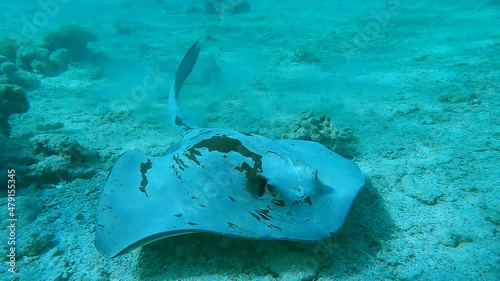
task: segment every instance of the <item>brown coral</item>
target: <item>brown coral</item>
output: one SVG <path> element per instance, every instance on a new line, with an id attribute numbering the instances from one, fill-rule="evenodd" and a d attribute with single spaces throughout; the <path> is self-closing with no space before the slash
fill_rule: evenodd
<path id="1" fill-rule="evenodd" d="M 4 135 L 9 136 L 11 129 L 10 125 L 8 121 L 9 117 L 14 114 L 18 114 L 27 112 L 29 108 L 29 104 L 27 98 L 26 93 L 21 87 L 14 85 L 0 84 L 0 130 Z"/>
<path id="2" fill-rule="evenodd" d="M 348 128 L 341 129 L 334 125 L 330 117 L 323 115 L 320 117 L 316 117 L 312 111 L 307 112 L 303 112 L 301 120 L 292 126 L 290 130 L 283 137 L 286 139 L 293 139 L 313 141 L 320 143 L 332 150 L 344 156 L 353 157 L 355 153 L 353 147 L 348 144 L 354 140 L 352 130 Z"/>
<path id="3" fill-rule="evenodd" d="M 9 61 L 14 62 L 16 59 L 16 54 L 18 47 L 18 46 L 15 42 L 8 38 L 4 37 L 5 38 L 0 38 L 0 55 L 6 57 Z"/>
<path id="4" fill-rule="evenodd" d="M 31 138 L 31 146 L 33 154 L 41 158 L 38 162 L 30 167 L 32 176 L 43 182 L 56 183 L 62 180 L 71 181 L 77 178 L 88 178 L 94 175 L 96 171 L 94 163 L 100 157 L 97 153 L 80 145 L 77 141 L 65 135 L 51 134 L 41 134 Z"/>
<path id="5" fill-rule="evenodd" d="M 88 58 L 90 54 L 90 50 L 87 45 L 89 42 L 93 42 L 97 40 L 97 37 L 91 32 L 87 29 L 81 26 L 74 24 L 68 24 L 62 26 L 56 31 L 50 33 L 46 35 L 43 39 L 44 44 L 44 48 L 46 48 L 52 52 L 63 48 L 68 50 L 71 60 L 75 61 L 79 61 Z"/>

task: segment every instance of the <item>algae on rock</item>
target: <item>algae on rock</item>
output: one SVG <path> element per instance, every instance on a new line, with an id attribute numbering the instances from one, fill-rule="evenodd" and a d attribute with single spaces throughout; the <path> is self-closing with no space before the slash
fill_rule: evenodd
<path id="1" fill-rule="evenodd" d="M 0 84 L 0 131 L 5 135 L 10 137 L 11 127 L 8 121 L 9 117 L 14 114 L 18 114 L 27 112 L 29 108 L 29 104 L 27 98 L 26 93 L 23 88 L 15 85 L 4 84 Z"/>
<path id="2" fill-rule="evenodd" d="M 77 178 L 91 178 L 96 172 L 95 163 L 99 158 L 98 153 L 83 146 L 73 139 L 67 136 L 58 134 L 40 134 L 31 138 L 31 148 L 33 154 L 40 160 L 30 167 L 31 172 L 30 176 L 35 178 L 42 183 L 56 183 L 63 180 L 68 181 L 72 181 Z"/>
<path id="3" fill-rule="evenodd" d="M 68 50 L 71 60 L 76 61 L 80 61 L 86 59 L 91 54 L 90 50 L 87 46 L 89 42 L 93 42 L 97 40 L 97 37 L 91 32 L 87 29 L 79 25 L 73 24 L 61 25 L 58 30 L 50 33 L 44 36 L 43 41 L 43 46 L 52 52 L 63 48 Z"/>
<path id="4" fill-rule="evenodd" d="M 4 37 L 5 38 L 0 38 L 0 56 L 6 57 L 9 61 L 14 62 L 16 59 L 16 54 L 18 47 L 18 46 L 15 42 L 8 38 Z"/>
<path id="5" fill-rule="evenodd" d="M 341 129 L 333 124 L 330 117 L 324 115 L 320 117 L 316 117 L 312 111 L 307 112 L 303 112 L 301 120 L 292 126 L 292 127 L 283 137 L 286 139 L 292 139 L 314 141 L 322 144 L 326 147 L 344 156 L 352 158 L 356 154 L 353 147 L 349 143 L 355 140 L 353 137 L 352 130 L 347 128 Z"/>

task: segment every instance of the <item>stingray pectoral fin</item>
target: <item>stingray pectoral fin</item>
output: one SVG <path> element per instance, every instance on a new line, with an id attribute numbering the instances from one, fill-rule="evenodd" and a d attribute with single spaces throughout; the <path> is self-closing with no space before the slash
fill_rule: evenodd
<path id="1" fill-rule="evenodd" d="M 353 203 L 359 192 L 365 186 L 365 178 L 362 174 L 357 165 L 351 161 L 342 157 L 334 152 L 330 152 L 328 156 L 329 162 L 325 161 L 318 171 L 318 179 L 322 186 L 323 192 L 328 193 L 332 203 L 329 207 L 330 211 L 330 215 L 329 220 L 332 222 L 330 232 L 336 232 L 342 226 Z"/>
<path id="2" fill-rule="evenodd" d="M 353 162 L 344 158 L 320 144 L 315 142 L 298 140 L 279 140 L 291 154 L 312 169 L 317 171 L 318 180 L 321 185 L 321 194 L 318 195 L 319 200 L 318 204 L 322 204 L 321 209 L 323 210 L 324 222 L 331 233 L 336 232 L 343 224 L 352 204 L 359 192 L 365 186 L 365 178 L 357 165 Z"/>
<path id="3" fill-rule="evenodd" d="M 169 167 L 173 164 L 165 157 L 150 157 L 140 152 L 130 151 L 122 155 L 109 174 L 101 196 L 98 209 L 95 242 L 96 247 L 103 256 L 110 258 L 162 238 L 192 232 L 178 228 L 174 221 L 169 222 L 166 217 L 174 217 L 182 208 L 182 201 L 179 201 L 175 193 L 179 190 L 178 186 L 180 181 Z M 178 218 L 183 222 L 178 225 L 185 225 L 182 218 Z"/>

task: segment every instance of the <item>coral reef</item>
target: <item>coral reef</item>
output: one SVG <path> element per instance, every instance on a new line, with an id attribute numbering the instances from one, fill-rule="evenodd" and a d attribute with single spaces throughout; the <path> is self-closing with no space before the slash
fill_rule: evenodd
<path id="1" fill-rule="evenodd" d="M 58 30 L 49 33 L 43 37 L 43 42 L 42 46 L 30 45 L 17 46 L 6 39 L 0 39 L 0 63 L 9 62 L 26 72 L 19 71 L 15 72 L 6 72 L 2 71 L 4 75 L 12 80 L 14 84 L 24 87 L 28 87 L 37 84 L 33 82 L 36 78 L 27 72 L 31 72 L 45 76 L 56 76 L 67 69 L 70 62 L 88 59 L 92 52 L 87 46 L 88 43 L 97 40 L 96 36 L 86 29 L 78 25 L 71 24 L 61 26 Z M 11 66 L 6 69 L 7 71 L 15 69 Z"/>
<path id="2" fill-rule="evenodd" d="M 0 150 L 0 169 L 15 169 L 17 174 L 21 174 L 24 176 L 16 178 L 16 185 L 19 189 L 33 184 L 38 185 L 57 184 L 63 181 L 70 182 L 78 178 L 87 179 L 92 177 L 98 170 L 100 166 L 100 157 L 98 153 L 83 146 L 73 139 L 65 135 L 45 133 L 37 135 L 29 139 L 20 138 L 16 139 L 3 139 L 4 145 L 9 149 Z M 8 173 L 0 174 L 0 180 L 7 181 L 6 174 Z"/>
<path id="3" fill-rule="evenodd" d="M 10 62 L 2 62 L 0 65 L 0 70 L 4 75 L 9 76 L 14 74 L 18 69 L 16 65 Z"/>
<path id="4" fill-rule="evenodd" d="M 294 62 L 302 63 L 306 64 L 317 63 L 321 62 L 321 61 L 316 55 L 314 52 L 307 50 L 296 50 L 293 55 L 292 60 Z"/>
<path id="5" fill-rule="evenodd" d="M 6 136 L 10 136 L 11 127 L 8 121 L 10 115 L 18 113 L 25 113 L 29 107 L 24 89 L 28 89 L 41 84 L 35 74 L 46 76 L 56 76 L 61 72 L 67 70 L 69 64 L 71 60 L 80 60 L 87 57 L 91 51 L 87 48 L 87 43 L 97 39 L 91 32 L 80 26 L 76 25 L 65 25 L 60 27 L 57 31 L 47 34 L 44 38 L 44 43 L 43 47 L 30 45 L 19 46 L 14 42 L 7 38 L 0 38 L 0 132 Z"/>
<path id="6" fill-rule="evenodd" d="M 41 82 L 31 73 L 25 71 L 19 70 L 17 66 L 14 63 L 7 61 L 0 63 L 0 73 L 4 75 L 0 79 L 0 84 L 12 84 L 28 89 L 37 85 Z"/>
<path id="7" fill-rule="evenodd" d="M 30 45 L 19 46 L 14 42 L 7 38 L 0 38 L 0 132 L 9 137 L 11 128 L 8 122 L 9 116 L 13 114 L 26 112 L 29 108 L 28 103 L 24 89 L 28 89 L 41 84 L 35 74 L 43 76 L 56 76 L 61 72 L 67 70 L 70 61 L 75 60 L 80 60 L 88 57 L 90 51 L 87 46 L 88 42 L 95 41 L 96 36 L 86 29 L 78 25 L 64 25 L 57 30 L 46 35 L 43 40 L 44 42 L 43 47 Z"/>
<path id="8" fill-rule="evenodd" d="M 50 33 L 43 37 L 43 47 L 53 52 L 59 49 L 66 49 L 69 53 L 71 60 L 75 61 L 79 61 L 87 59 L 91 53 L 90 49 L 87 46 L 89 42 L 93 42 L 97 40 L 97 37 L 91 32 L 85 28 L 81 26 L 74 24 L 61 25 L 58 30 Z"/>
<path id="9" fill-rule="evenodd" d="M 29 108 L 29 104 L 26 96 L 26 92 L 21 87 L 14 85 L 4 84 L 0 84 L 0 129 L 1 133 L 7 136 L 10 136 L 11 127 L 8 121 L 9 117 L 14 114 L 18 114 L 27 112 Z"/>
<path id="10" fill-rule="evenodd" d="M 38 182 L 51 183 L 56 183 L 62 180 L 71 181 L 77 178 L 91 178 L 96 172 L 95 163 L 99 158 L 99 154 L 86 148 L 76 141 L 64 135 L 52 134 L 41 134 L 31 138 L 31 144 L 32 152 L 38 160 L 36 163 L 30 166 L 30 175 L 38 180 Z"/>
<path id="11" fill-rule="evenodd" d="M 348 144 L 355 140 L 353 137 L 352 130 L 348 128 L 340 129 L 333 124 L 330 117 L 323 115 L 320 117 L 316 117 L 312 111 L 304 112 L 302 114 L 301 120 L 292 126 L 290 130 L 282 137 L 286 139 L 293 139 L 313 141 L 320 143 L 332 150 L 344 156 L 352 158 L 356 155 L 353 147 Z"/>
<path id="12" fill-rule="evenodd" d="M 5 38 L 0 38 L 0 56 L 2 56 L 6 58 L 10 61 L 15 61 L 16 54 L 18 47 L 16 43 L 9 39 L 4 37 Z"/>
<path id="13" fill-rule="evenodd" d="M 26 45 L 28 46 L 21 46 L 18 50 L 16 54 L 16 63 L 18 67 L 23 69 L 27 71 L 33 71 L 35 70 L 32 64 L 37 61 L 42 62 L 46 61 L 50 53 L 48 49 L 36 46 Z"/>
<path id="14" fill-rule="evenodd" d="M 56 76 L 61 72 L 66 70 L 70 61 L 69 51 L 63 48 L 55 50 L 51 52 L 49 49 L 33 46 L 23 46 L 18 49 L 16 59 L 16 63 L 18 67 L 24 70 L 47 76 Z"/>
<path id="15" fill-rule="evenodd" d="M 0 84 L 12 84 L 20 86 L 24 88 L 29 88 L 38 85 L 39 83 L 38 79 L 32 74 L 28 72 L 20 70 L 18 66 L 19 64 L 23 65 L 23 62 L 16 60 L 17 54 L 15 54 L 13 58 L 9 58 L 5 56 L 0 55 L 0 74 L 3 74 L 0 78 Z M 15 61 L 18 65 L 14 64 Z M 17 50 L 19 51 L 19 47 Z"/>

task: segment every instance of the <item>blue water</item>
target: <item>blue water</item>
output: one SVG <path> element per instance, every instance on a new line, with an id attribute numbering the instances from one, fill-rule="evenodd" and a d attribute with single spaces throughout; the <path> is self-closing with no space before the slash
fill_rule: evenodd
<path id="1" fill-rule="evenodd" d="M 239 0 L 88 1 L 54 0 L 26 1 L 0 1 L 0 123 L 2 200 L 2 236 L 1 280 L 500 280 L 499 214 L 500 90 L 500 2 L 495 0 L 465 1 L 274 1 L 248 0 L 248 7 Z M 179 104 L 188 122 L 200 127 L 234 129 L 276 139 L 287 137 L 318 141 L 355 162 L 368 180 L 364 189 L 360 192 L 341 230 L 318 243 L 254 240 L 204 233 L 177 236 L 157 241 L 114 259 L 103 258 L 94 245 L 97 207 L 109 171 L 124 151 L 137 150 L 153 156 L 162 156 L 172 146 L 182 141 L 168 115 L 167 97 L 177 64 L 189 47 L 200 38 L 202 46 L 200 58 L 179 96 Z M 316 119 L 304 118 L 303 112 L 332 118 L 329 134 L 322 130 Z M 301 135 L 296 131 L 298 125 L 314 129 Z M 130 224 L 131 229 L 140 229 L 144 225 Z"/>

